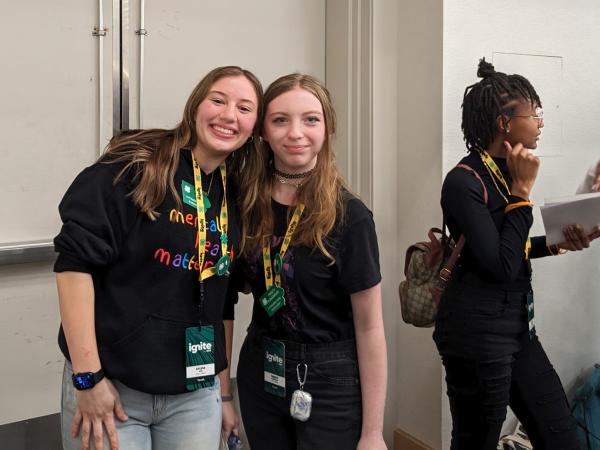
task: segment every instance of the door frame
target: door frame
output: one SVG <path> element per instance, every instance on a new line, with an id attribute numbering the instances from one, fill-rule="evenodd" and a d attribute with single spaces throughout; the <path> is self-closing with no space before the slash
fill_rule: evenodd
<path id="1" fill-rule="evenodd" d="M 326 84 L 333 97 L 338 119 L 338 124 L 336 144 L 338 166 L 346 178 L 350 186 L 361 198 L 368 207 L 373 208 L 373 154 L 372 143 L 373 91 L 372 87 L 373 71 L 373 0 L 326 0 L 326 59 L 325 64 Z"/>

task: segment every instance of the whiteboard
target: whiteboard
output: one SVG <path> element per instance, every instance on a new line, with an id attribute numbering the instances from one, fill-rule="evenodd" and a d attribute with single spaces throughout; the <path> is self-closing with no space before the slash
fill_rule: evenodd
<path id="1" fill-rule="evenodd" d="M 91 34 L 97 14 L 97 2 L 90 0 L 71 1 L 59 0 L 51 2 L 33 0 L 26 2 L 4 2 L 0 21 L 2 36 L 0 43 L 0 59 L 3 63 L 2 78 L 0 85 L 0 134 L 3 138 L 0 147 L 0 201 L 3 206 L 0 224 L 0 244 L 50 238 L 57 234 L 60 226 L 57 206 L 66 189 L 77 173 L 96 158 L 98 145 L 97 116 L 97 40 Z"/>
<path id="2" fill-rule="evenodd" d="M 91 35 L 98 18 L 98 2 L 91 0 L 46 2 L 34 0 L 26 3 L 13 2 L 7 5 L 0 20 L 3 38 L 0 42 L 0 57 L 6 64 L 0 91 L 0 131 L 4 137 L 0 153 L 0 200 L 5 207 L 0 226 L 0 244 L 53 238 L 60 228 L 57 204 L 78 172 L 93 162 L 108 140 L 112 110 L 111 74 L 113 38 L 111 2 L 105 2 L 104 12 L 108 33 L 103 39 Z M 139 36 L 134 33 L 140 23 L 139 0 L 130 1 L 128 37 L 129 55 L 129 107 L 130 127 L 138 127 L 138 77 L 143 72 L 143 127 L 172 127 L 180 120 L 186 99 L 197 82 L 215 66 L 234 64 L 252 70 L 266 86 L 278 76 L 295 71 L 309 72 L 323 80 L 325 76 L 325 3 L 320 0 L 261 0 L 259 9 L 254 2 L 231 0 L 219 2 L 196 2 L 181 0 L 145 2 L 145 65 L 140 71 Z M 99 132 L 99 84 L 98 39 L 104 41 L 104 112 Z"/>

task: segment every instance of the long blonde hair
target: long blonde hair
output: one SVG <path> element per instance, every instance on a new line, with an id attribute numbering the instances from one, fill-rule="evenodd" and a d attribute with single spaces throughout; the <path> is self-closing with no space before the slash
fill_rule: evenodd
<path id="1" fill-rule="evenodd" d="M 244 172 L 255 169 L 261 164 L 256 147 L 259 140 L 260 126 L 258 118 L 262 117 L 262 86 L 259 80 L 249 71 L 236 66 L 225 66 L 211 70 L 194 88 L 185 105 L 182 121 L 173 129 L 128 130 L 113 138 L 109 143 L 99 161 L 105 163 L 126 162 L 123 168 L 115 178 L 115 184 L 127 173 L 132 171 L 135 185 L 130 194 L 134 203 L 153 221 L 159 216 L 155 209 L 163 202 L 168 187 L 180 210 L 182 206 L 181 199 L 174 184 L 174 177 L 177 170 L 182 149 L 192 149 L 196 145 L 197 139 L 195 124 L 195 116 L 198 106 L 207 96 L 214 83 L 223 78 L 243 76 L 250 81 L 254 88 L 258 100 L 257 122 L 254 128 L 252 138 L 239 149 L 229 155 L 227 159 L 228 173 L 244 179 Z"/>
<path id="2" fill-rule="evenodd" d="M 308 91 L 318 99 L 323 109 L 325 125 L 325 139 L 322 148 L 317 156 L 317 162 L 313 172 L 297 190 L 297 201 L 306 206 L 301 220 L 293 235 L 293 244 L 317 248 L 333 263 L 334 259 L 326 247 L 326 238 L 335 226 L 337 217 L 343 217 L 344 210 L 342 192 L 347 187 L 336 166 L 333 142 L 336 126 L 336 117 L 329 92 L 318 79 L 309 75 L 295 73 L 281 77 L 272 83 L 265 92 L 263 112 L 272 100 L 289 91 L 298 88 Z M 241 186 L 244 196 L 241 202 L 243 225 L 242 251 L 252 251 L 262 245 L 268 237 L 272 235 L 274 225 L 271 204 L 273 172 L 273 153 L 268 143 L 263 140 L 259 148 L 262 164 L 251 179 L 247 179 Z"/>

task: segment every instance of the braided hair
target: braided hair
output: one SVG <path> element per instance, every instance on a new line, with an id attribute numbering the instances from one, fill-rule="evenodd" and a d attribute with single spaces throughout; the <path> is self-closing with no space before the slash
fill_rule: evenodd
<path id="1" fill-rule="evenodd" d="M 479 62 L 477 74 L 482 80 L 466 88 L 463 98 L 462 111 L 462 121 L 461 125 L 467 149 L 471 152 L 485 150 L 489 148 L 497 133 L 497 125 L 496 120 L 500 115 L 507 116 L 514 114 L 514 110 L 518 103 L 523 101 L 531 103 L 535 107 L 542 107 L 541 102 L 535 90 L 529 81 L 521 75 L 514 74 L 510 75 L 495 71 L 494 66 L 482 58 Z"/>

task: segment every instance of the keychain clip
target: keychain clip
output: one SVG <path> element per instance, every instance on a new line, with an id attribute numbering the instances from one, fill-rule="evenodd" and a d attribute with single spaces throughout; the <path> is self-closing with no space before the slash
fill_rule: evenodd
<path id="1" fill-rule="evenodd" d="M 308 370 L 308 365 L 305 363 L 298 363 L 296 368 L 298 381 L 300 389 L 295 390 L 292 395 L 290 410 L 291 417 L 303 422 L 307 421 L 310 417 L 312 405 L 312 397 L 310 393 L 304 391 L 303 387 L 306 381 Z M 300 366 L 304 365 L 304 375 L 302 380 L 300 376 Z"/>

